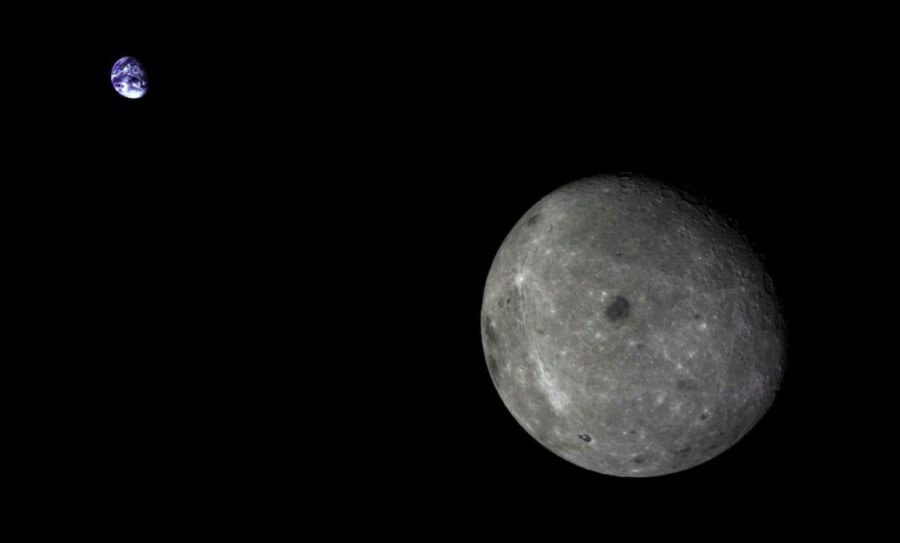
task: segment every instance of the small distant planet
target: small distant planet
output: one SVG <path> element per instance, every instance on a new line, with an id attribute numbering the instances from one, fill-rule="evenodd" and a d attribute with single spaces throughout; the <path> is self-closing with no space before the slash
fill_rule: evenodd
<path id="1" fill-rule="evenodd" d="M 145 95 L 147 88 L 147 78 L 142 66 L 136 59 L 130 56 L 125 56 L 116 61 L 112 68 L 111 75 L 111 82 L 117 93 L 124 97 L 132 99 L 138 99 Z"/>
<path id="2" fill-rule="evenodd" d="M 525 213 L 502 243 L 487 277 L 482 308 L 482 338 L 489 373 L 505 406 L 524 429 L 547 449 L 576 465 L 603 474 L 628 477 L 660 476 L 692 468 L 721 454 L 748 433 L 771 406 L 781 381 L 785 356 L 785 334 L 781 305 L 761 258 L 738 228 L 701 199 L 658 181 L 635 176 L 602 176 L 568 184 L 546 196 Z"/>

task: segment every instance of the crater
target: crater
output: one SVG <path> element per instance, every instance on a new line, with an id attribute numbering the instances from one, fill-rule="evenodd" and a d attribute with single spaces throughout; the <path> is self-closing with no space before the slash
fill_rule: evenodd
<path id="1" fill-rule="evenodd" d="M 511 282 L 508 287 L 500 298 L 503 302 L 503 311 L 510 313 L 517 313 L 520 311 L 522 299 L 521 285 Z"/>
<path id="2" fill-rule="evenodd" d="M 540 220 L 541 215 L 538 213 L 534 215 L 533 215 L 526 220 L 526 226 L 531 227 L 535 226 Z"/>
<path id="3" fill-rule="evenodd" d="M 589 443 L 592 441 L 592 437 L 590 435 L 586 434 L 581 434 L 577 436 L 579 437 L 578 438 L 587 443 Z"/>
<path id="4" fill-rule="evenodd" d="M 673 449 L 672 453 L 677 456 L 683 457 L 688 455 L 692 452 L 693 448 L 693 447 L 689 446 L 678 449 L 674 450 Z"/>
<path id="5" fill-rule="evenodd" d="M 496 330 L 492 321 L 489 317 L 485 316 L 482 324 L 485 336 L 489 344 L 496 344 L 499 339 L 497 335 Z"/>
<path id="6" fill-rule="evenodd" d="M 496 379 L 498 378 L 498 365 L 496 360 L 494 356 L 489 353 L 486 357 L 489 371 L 492 376 Z"/>
<path id="7" fill-rule="evenodd" d="M 697 381 L 688 379 L 679 379 L 676 383 L 676 390 L 684 392 L 692 392 L 699 391 L 700 387 Z"/>
<path id="8" fill-rule="evenodd" d="M 617 295 L 611 303 L 607 307 L 605 311 L 606 318 L 611 322 L 618 322 L 628 318 L 630 311 L 630 304 L 624 296 Z"/>
<path id="9" fill-rule="evenodd" d="M 631 460 L 632 463 L 639 465 L 645 464 L 647 460 L 647 457 L 643 455 L 634 456 Z"/>
<path id="10" fill-rule="evenodd" d="M 707 413 L 702 413 L 699 418 L 701 419 L 699 420 L 705 420 L 709 418 L 709 414 Z"/>

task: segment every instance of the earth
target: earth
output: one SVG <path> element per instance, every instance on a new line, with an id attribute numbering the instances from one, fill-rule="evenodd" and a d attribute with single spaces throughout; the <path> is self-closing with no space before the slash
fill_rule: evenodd
<path id="1" fill-rule="evenodd" d="M 134 57 L 126 56 L 119 59 L 114 65 L 111 72 L 111 82 L 118 94 L 127 98 L 134 99 L 143 97 L 147 89 L 147 82 L 145 73 L 140 63 Z"/>

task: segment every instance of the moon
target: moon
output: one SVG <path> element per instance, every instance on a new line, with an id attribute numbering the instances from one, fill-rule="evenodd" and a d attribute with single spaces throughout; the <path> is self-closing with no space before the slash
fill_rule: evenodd
<path id="1" fill-rule="evenodd" d="M 655 180 L 633 176 L 602 176 L 570 183 L 547 195 L 524 214 L 502 243 L 490 269 L 484 291 L 481 315 L 482 343 L 490 376 L 505 406 L 524 429 L 547 449 L 578 466 L 603 474 L 627 477 L 659 476 L 689 469 L 721 454 L 750 431 L 772 404 L 784 373 L 785 333 L 780 303 L 762 261 L 738 229 L 703 200 Z"/>
<path id="2" fill-rule="evenodd" d="M 129 56 L 125 56 L 116 61 L 111 70 L 111 81 L 114 88 L 118 94 L 130 99 L 138 99 L 145 95 L 147 88 L 147 78 L 142 66 L 135 58 Z"/>

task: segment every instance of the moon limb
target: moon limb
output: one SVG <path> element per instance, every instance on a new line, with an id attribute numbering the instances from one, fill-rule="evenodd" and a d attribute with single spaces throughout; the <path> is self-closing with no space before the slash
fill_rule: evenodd
<path id="1" fill-rule="evenodd" d="M 653 476 L 684 470 L 713 458 L 738 441 L 760 419 L 774 399 L 783 371 L 783 327 L 778 302 L 764 267 L 741 234 L 704 203 L 657 182 L 640 178 L 600 177 L 569 184 L 546 196 L 524 215 L 501 245 L 487 278 L 482 308 L 482 341 L 492 379 L 505 405 L 521 425 L 548 449 L 579 466 L 602 473 L 621 476 Z"/>

